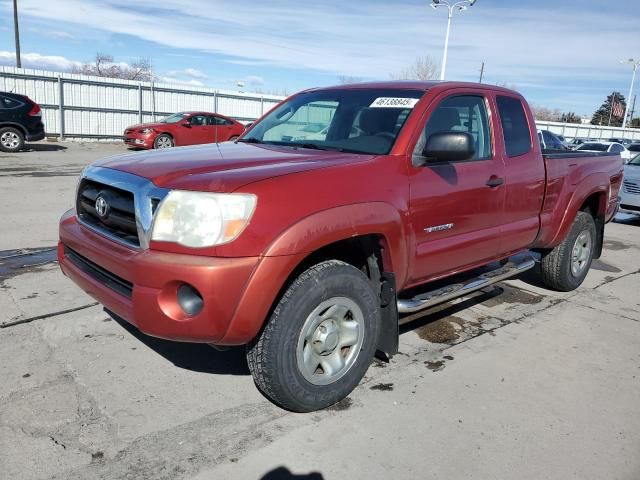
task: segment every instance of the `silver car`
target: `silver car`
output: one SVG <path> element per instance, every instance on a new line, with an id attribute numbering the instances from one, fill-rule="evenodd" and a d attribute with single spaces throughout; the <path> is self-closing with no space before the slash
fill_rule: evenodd
<path id="1" fill-rule="evenodd" d="M 640 215 L 640 154 L 636 154 L 624 167 L 624 175 L 623 184 L 620 195 L 620 211 L 622 212 Z"/>

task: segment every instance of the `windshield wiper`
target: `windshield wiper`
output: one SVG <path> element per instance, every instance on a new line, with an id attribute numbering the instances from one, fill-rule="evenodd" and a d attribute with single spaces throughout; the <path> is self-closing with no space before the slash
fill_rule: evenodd
<path id="1" fill-rule="evenodd" d="M 238 139 L 237 142 L 248 143 L 254 144 L 258 144 L 267 143 L 255 138 L 241 138 L 243 139 Z"/>

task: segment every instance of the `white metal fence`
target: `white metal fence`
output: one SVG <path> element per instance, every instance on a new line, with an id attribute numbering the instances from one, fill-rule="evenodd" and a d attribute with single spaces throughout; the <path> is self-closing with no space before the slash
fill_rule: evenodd
<path id="1" fill-rule="evenodd" d="M 542 130 L 548 130 L 554 133 L 559 134 L 570 140 L 577 137 L 584 138 L 592 138 L 602 140 L 606 140 L 610 138 L 622 138 L 640 141 L 640 129 L 636 128 L 628 128 L 624 129 L 617 127 L 598 126 L 587 124 L 577 124 L 546 121 L 541 121 L 537 120 L 536 123 L 538 128 Z"/>
<path id="2" fill-rule="evenodd" d="M 244 122 L 253 121 L 282 99 L 276 96 L 251 94 L 200 87 L 132 81 L 0 66 L 0 90 L 27 95 L 41 106 L 47 134 L 63 138 L 94 139 L 120 138 L 125 128 L 133 124 L 149 122 L 179 111 L 200 110 L 224 114 Z"/>
<path id="3" fill-rule="evenodd" d="M 282 99 L 277 96 L 251 94 L 200 87 L 132 81 L 28 69 L 0 66 L 0 90 L 25 94 L 41 105 L 47 134 L 63 138 L 96 139 L 120 138 L 125 128 L 132 124 L 148 122 L 179 111 L 200 110 L 215 112 L 230 116 L 244 122 L 253 121 Z M 538 129 L 546 129 L 570 139 L 577 137 L 604 139 L 622 137 L 640 141 L 640 129 L 632 129 L 543 121 L 537 121 Z"/>

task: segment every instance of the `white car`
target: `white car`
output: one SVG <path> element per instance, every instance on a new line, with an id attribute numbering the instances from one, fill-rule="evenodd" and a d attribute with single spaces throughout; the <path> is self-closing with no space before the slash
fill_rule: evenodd
<path id="1" fill-rule="evenodd" d="M 638 154 L 624 166 L 624 176 L 622 188 L 620 192 L 620 211 L 626 213 L 640 215 L 640 154 Z"/>
<path id="2" fill-rule="evenodd" d="M 631 158 L 632 154 L 626 147 L 619 143 L 615 142 L 586 142 L 579 146 L 576 150 L 579 151 L 607 152 L 610 153 L 619 153 L 626 164 Z"/>

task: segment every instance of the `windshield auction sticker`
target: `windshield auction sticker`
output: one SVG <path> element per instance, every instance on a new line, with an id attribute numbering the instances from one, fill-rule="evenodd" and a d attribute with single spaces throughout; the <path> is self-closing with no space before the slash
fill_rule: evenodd
<path id="1" fill-rule="evenodd" d="M 370 106 L 370 108 L 412 108 L 418 103 L 419 99 L 413 98 L 405 98 L 383 97 L 378 97 Z"/>

